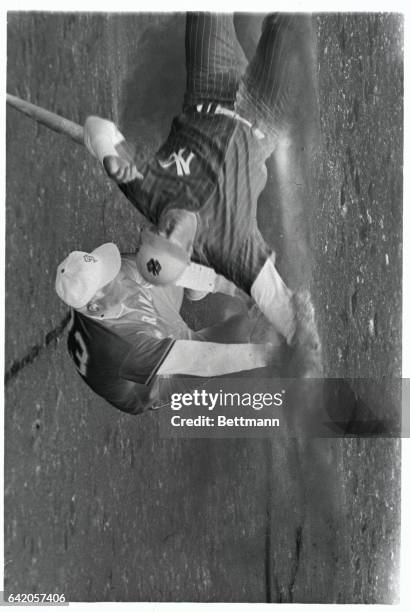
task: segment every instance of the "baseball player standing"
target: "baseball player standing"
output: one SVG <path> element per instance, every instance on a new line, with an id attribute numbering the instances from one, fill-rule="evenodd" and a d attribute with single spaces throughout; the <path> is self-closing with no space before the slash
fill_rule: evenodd
<path id="1" fill-rule="evenodd" d="M 188 13 L 186 20 L 186 53 L 187 85 L 182 113 L 174 119 L 167 140 L 155 155 L 139 169 L 124 153 L 125 140 L 113 123 L 91 116 L 85 122 L 85 143 L 90 152 L 102 162 L 109 176 L 114 179 L 127 197 L 157 229 L 145 232 L 137 258 L 138 271 L 147 281 L 157 284 L 175 282 L 182 274 L 178 263 L 187 257 L 212 268 L 252 296 L 261 310 L 304 363 L 302 370 L 305 376 L 319 376 L 321 372 L 321 347 L 314 320 L 313 310 L 308 293 L 294 293 L 285 284 L 275 267 L 275 254 L 262 237 L 256 221 L 257 200 L 266 182 L 265 160 L 275 151 L 281 155 L 291 145 L 296 123 L 294 119 L 304 92 L 312 92 L 313 40 L 311 18 L 305 15 L 283 14 L 269 15 L 265 18 L 257 50 L 243 77 L 244 55 L 236 37 L 232 16 L 224 14 Z M 155 247 L 155 231 L 166 238 L 171 246 L 169 256 L 159 254 Z M 292 208 L 293 203 L 290 197 L 286 205 Z"/>

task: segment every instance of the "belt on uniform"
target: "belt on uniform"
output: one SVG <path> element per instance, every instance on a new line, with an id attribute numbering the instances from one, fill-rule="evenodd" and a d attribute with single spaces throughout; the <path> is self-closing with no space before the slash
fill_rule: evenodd
<path id="1" fill-rule="evenodd" d="M 241 116 L 237 113 L 220 105 L 221 104 L 208 103 L 210 104 L 200 104 L 196 105 L 196 110 L 201 113 L 205 113 L 220 114 L 231 118 L 242 123 L 248 127 L 252 130 L 257 139 L 261 140 L 265 138 L 265 134 L 258 128 L 254 126 L 251 122 Z"/>

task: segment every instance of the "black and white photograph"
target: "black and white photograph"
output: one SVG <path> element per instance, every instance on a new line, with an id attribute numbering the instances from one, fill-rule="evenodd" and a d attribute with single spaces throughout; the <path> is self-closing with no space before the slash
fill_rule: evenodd
<path id="1" fill-rule="evenodd" d="M 404 13 L 399 10 L 316 10 L 305 2 L 294 9 L 281 6 L 196 7 L 185 11 L 170 5 L 159 11 L 147 5 L 98 7 L 9 8 L 6 18 L 5 174 L 4 447 L 4 545 L 2 605 L 143 602 L 174 603 L 403 604 L 402 446 L 403 346 L 403 300 Z"/>

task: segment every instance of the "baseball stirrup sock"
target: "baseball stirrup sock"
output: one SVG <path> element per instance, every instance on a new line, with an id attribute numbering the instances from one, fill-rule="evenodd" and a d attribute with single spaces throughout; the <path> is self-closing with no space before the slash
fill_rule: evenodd
<path id="1" fill-rule="evenodd" d="M 289 344 L 292 340 L 296 327 L 296 322 L 294 310 L 292 302 L 292 293 L 287 287 L 277 271 L 271 258 L 269 258 L 265 263 L 262 269 L 251 287 L 251 294 L 259 308 L 270 322 L 285 338 Z"/>

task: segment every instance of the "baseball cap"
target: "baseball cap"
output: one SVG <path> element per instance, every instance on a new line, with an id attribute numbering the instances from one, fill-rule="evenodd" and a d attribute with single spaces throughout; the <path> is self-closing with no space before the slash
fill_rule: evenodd
<path id="1" fill-rule="evenodd" d="M 115 243 L 105 243 L 89 253 L 80 251 L 72 251 L 57 268 L 55 287 L 58 296 L 68 305 L 74 308 L 80 308 L 86 305 L 96 293 L 115 278 L 119 273 L 121 266 L 121 255 Z"/>
<path id="2" fill-rule="evenodd" d="M 174 282 L 179 278 L 190 263 L 190 257 L 187 251 L 182 247 L 172 242 L 165 237 L 145 228 L 141 233 L 141 244 L 136 257 L 136 263 L 138 270 L 145 280 L 154 285 L 166 285 Z"/>

